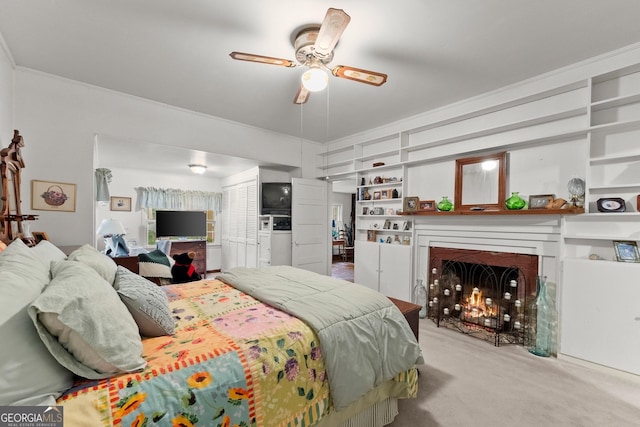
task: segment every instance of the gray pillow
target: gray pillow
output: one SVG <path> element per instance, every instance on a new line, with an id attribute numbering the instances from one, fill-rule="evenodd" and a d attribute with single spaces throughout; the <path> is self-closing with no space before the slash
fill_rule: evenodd
<path id="1" fill-rule="evenodd" d="M 105 378 L 117 373 L 135 371 L 145 367 L 146 363 L 142 356 L 142 345 L 137 325 L 111 284 L 106 282 L 94 269 L 80 262 L 74 261 L 58 261 L 51 264 L 52 280 L 42 293 L 28 308 L 28 312 L 42 340 L 50 352 L 60 364 L 80 376 L 91 379 Z"/>
<path id="2" fill-rule="evenodd" d="M 123 302 L 128 309 L 139 328 L 141 335 L 151 337 L 170 335 L 174 334 L 175 323 L 170 311 L 168 304 L 168 299 L 161 287 L 119 265 L 116 275 L 114 286 Z"/>

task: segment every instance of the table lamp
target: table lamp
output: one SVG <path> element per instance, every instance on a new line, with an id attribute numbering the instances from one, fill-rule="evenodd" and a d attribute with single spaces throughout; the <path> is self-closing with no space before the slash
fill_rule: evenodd
<path id="1" fill-rule="evenodd" d="M 105 254 L 115 257 L 128 255 L 129 251 L 122 236 L 126 234 L 126 230 L 121 222 L 113 219 L 104 219 L 99 226 L 96 233 L 104 238 L 105 246 Z"/>

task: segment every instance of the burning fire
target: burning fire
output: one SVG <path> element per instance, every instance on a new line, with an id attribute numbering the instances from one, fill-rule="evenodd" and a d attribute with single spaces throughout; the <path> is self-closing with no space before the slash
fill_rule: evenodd
<path id="1" fill-rule="evenodd" d="M 482 317 L 486 318 L 493 317 L 497 314 L 497 305 L 489 298 L 483 297 L 482 290 L 474 287 L 469 296 L 465 298 L 464 313 L 464 317 L 475 319 Z"/>

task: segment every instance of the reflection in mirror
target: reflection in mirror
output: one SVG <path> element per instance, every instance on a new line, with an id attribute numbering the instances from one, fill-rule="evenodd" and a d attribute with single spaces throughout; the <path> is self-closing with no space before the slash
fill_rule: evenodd
<path id="1" fill-rule="evenodd" d="M 502 209 L 505 201 L 505 185 L 506 173 L 505 152 L 495 154 L 461 159 L 456 160 L 456 174 L 455 203 L 456 209 L 466 210 L 475 209 Z"/>

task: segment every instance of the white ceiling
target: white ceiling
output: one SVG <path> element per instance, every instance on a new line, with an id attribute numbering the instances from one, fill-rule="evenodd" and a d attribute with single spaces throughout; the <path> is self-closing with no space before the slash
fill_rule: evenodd
<path id="1" fill-rule="evenodd" d="M 319 142 L 330 141 L 464 99 L 619 48 L 640 42 L 640 0 L 398 0 L 391 2 L 364 0 L 335 1 L 313 0 L 235 0 L 231 1 L 193 0 L 0 0 L 0 32 L 17 66 L 29 68 L 207 114 Z M 387 73 L 389 81 L 380 88 L 332 77 L 327 91 L 313 94 L 303 108 L 292 103 L 303 70 L 231 60 L 229 52 L 240 51 L 295 60 L 290 36 L 301 26 L 321 22 L 328 7 L 343 8 L 352 19 L 339 41 L 331 67 L 340 64 Z"/>

